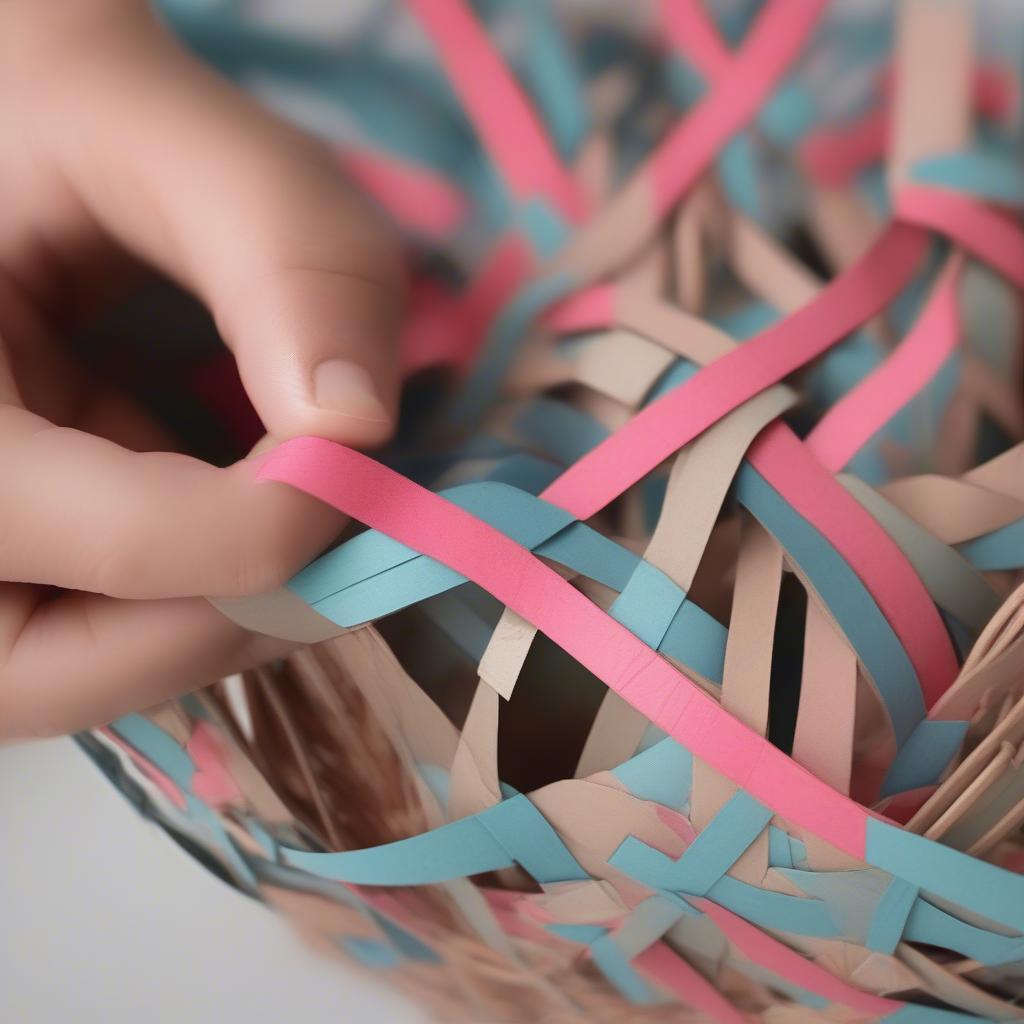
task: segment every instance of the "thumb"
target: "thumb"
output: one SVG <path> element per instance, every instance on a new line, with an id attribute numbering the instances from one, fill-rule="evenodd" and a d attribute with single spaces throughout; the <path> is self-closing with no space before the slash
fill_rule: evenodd
<path id="1" fill-rule="evenodd" d="M 182 280 L 206 302 L 236 357 L 245 387 L 268 431 L 279 439 L 311 433 L 355 445 L 381 443 L 392 430 L 397 394 L 396 336 L 401 304 L 401 271 L 397 252 L 385 230 L 345 187 L 329 150 L 271 114 L 186 54 L 141 3 L 108 0 L 92 7 L 108 19 L 101 30 L 85 33 L 89 46 L 55 70 L 67 83 L 50 83 L 44 101 L 45 146 L 91 217 L 123 244 Z"/>

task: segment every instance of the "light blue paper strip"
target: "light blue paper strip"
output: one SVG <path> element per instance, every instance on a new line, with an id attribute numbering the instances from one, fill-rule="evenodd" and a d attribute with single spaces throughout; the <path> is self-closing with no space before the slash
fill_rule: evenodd
<path id="1" fill-rule="evenodd" d="M 452 822 L 417 836 L 368 849 L 333 853 L 313 852 L 282 847 L 282 853 L 287 863 L 325 877 L 354 884 L 398 886 L 429 884 L 493 871 L 519 864 L 541 883 L 582 880 L 589 877 L 571 855 L 555 832 L 526 796 L 516 795 L 478 814 Z"/>
<path id="2" fill-rule="evenodd" d="M 286 863 L 324 877 L 353 884 L 398 886 L 429 884 L 488 872 L 514 866 L 514 858 L 479 820 L 479 816 L 461 819 L 415 837 L 367 849 L 334 853 L 312 852 L 281 847 Z M 497 811 L 500 804 L 489 811 Z"/>
<path id="3" fill-rule="evenodd" d="M 769 826 L 769 864 L 773 867 L 793 868 L 792 854 L 787 835 L 781 830 L 773 826 Z"/>
<path id="4" fill-rule="evenodd" d="M 1024 519 L 1020 519 L 988 534 L 968 541 L 958 546 L 959 552 L 977 569 L 985 571 L 1018 569 L 1024 566 Z"/>
<path id="5" fill-rule="evenodd" d="M 745 462 L 737 477 L 737 497 L 779 542 L 805 573 L 865 665 L 889 714 L 898 745 L 902 745 L 925 715 L 923 698 L 913 665 L 888 622 L 861 581 L 834 549 L 814 527 L 795 512 L 754 468 Z"/>
<path id="6" fill-rule="evenodd" d="M 870 949 L 890 954 L 894 952 L 903 935 L 908 920 L 917 898 L 918 891 L 917 887 L 897 877 L 893 877 L 876 908 L 866 938 L 866 946 Z"/>
<path id="7" fill-rule="evenodd" d="M 871 864 L 919 886 L 923 893 L 931 893 L 954 904 L 962 906 L 1019 932 L 1024 931 L 1024 877 L 982 861 L 869 816 L 866 831 L 866 860 Z"/>
<path id="8" fill-rule="evenodd" d="M 777 872 L 803 892 L 826 905 L 842 936 L 854 942 L 865 943 L 874 915 L 893 877 L 875 868 L 840 871 L 812 871 L 799 868 L 779 867 Z"/>
<path id="9" fill-rule="evenodd" d="M 627 1000 L 636 1005 L 652 1005 L 661 1002 L 662 998 L 656 989 L 634 969 L 627 958 L 616 945 L 610 935 L 603 935 L 591 944 L 590 951 L 591 957 L 606 977 Z"/>
<path id="10" fill-rule="evenodd" d="M 823 900 L 802 898 L 766 890 L 740 881 L 722 873 L 706 890 L 704 895 L 749 921 L 760 926 L 801 935 L 826 938 L 837 937 L 841 934 Z M 636 880 L 667 896 L 683 890 L 677 889 L 674 873 L 679 863 L 633 837 L 627 837 L 609 860 L 610 864 Z M 712 862 L 719 856 L 724 860 L 732 856 L 732 850 L 721 856 L 715 849 L 704 854 Z M 697 886 L 702 888 L 704 879 L 698 878 Z M 699 865 L 694 874 L 701 874 Z"/>
<path id="11" fill-rule="evenodd" d="M 761 888 L 724 874 L 708 891 L 708 897 L 747 920 L 764 928 L 817 938 L 837 938 L 840 933 L 827 904 L 822 900 L 802 898 Z"/>
<path id="12" fill-rule="evenodd" d="M 291 580 L 289 587 L 324 616 L 341 625 L 349 626 L 381 617 L 408 605 L 432 598 L 466 582 L 465 577 L 371 529 L 321 557 Z M 649 581 L 660 575 L 659 586 L 674 593 L 678 590 L 664 575 L 631 552 L 587 526 L 572 520 L 568 513 L 510 485 L 487 481 L 455 486 L 441 494 L 496 527 L 520 543 L 614 589 L 623 590 L 639 565 L 647 564 L 643 577 Z M 725 629 L 694 602 L 682 602 L 662 636 L 659 648 L 713 682 L 720 682 L 724 657 Z M 643 621 L 644 615 L 660 618 L 665 609 L 655 603 L 646 608 L 632 600 L 626 605 L 634 625 L 650 631 L 649 635 L 662 632 L 662 624 L 650 629 Z M 373 550 L 380 540 L 381 562 L 375 563 Z"/>
<path id="13" fill-rule="evenodd" d="M 965 721 L 951 720 L 931 720 L 925 719 L 918 724 L 897 754 L 889 768 L 880 793 L 885 796 L 907 791 L 934 783 L 942 774 L 960 748 L 969 724 Z"/>
<path id="14" fill-rule="evenodd" d="M 351 956 L 362 965 L 372 969 L 383 970 L 394 968 L 401 964 L 402 958 L 398 952 L 389 944 L 380 940 L 370 938 L 341 936 L 338 942 L 343 951 Z"/>
<path id="15" fill-rule="evenodd" d="M 663 573 L 646 561 L 641 560 L 637 564 L 625 587 L 612 604 L 609 613 L 649 646 L 656 650 L 660 647 L 670 626 L 686 597 L 685 592 Z"/>
<path id="16" fill-rule="evenodd" d="M 988 201 L 1018 208 L 1024 207 L 1024 180 L 1018 160 L 995 152 L 973 149 L 924 158 L 915 162 L 910 169 L 910 177 L 921 184 L 936 185 L 972 195 Z"/>
<path id="17" fill-rule="evenodd" d="M 965 1013 L 937 1008 L 908 1004 L 882 1019 L 890 1024 L 986 1024 L 984 1019 Z"/>
<path id="18" fill-rule="evenodd" d="M 876 869 L 860 869 L 834 872 L 784 868 L 778 868 L 779 873 L 805 893 L 826 905 L 842 936 L 853 942 L 864 944 L 878 908 L 893 877 Z"/>
<path id="19" fill-rule="evenodd" d="M 644 880 L 657 888 L 699 896 L 705 895 L 760 834 L 773 816 L 773 812 L 748 795 L 745 791 L 739 790 L 728 801 L 675 862 L 630 835 L 608 861 L 614 867 L 644 863 Z"/>
<path id="20" fill-rule="evenodd" d="M 689 803 L 692 773 L 692 754 L 675 740 L 667 738 L 611 771 L 636 797 L 653 801 L 678 811 L 684 810 Z"/>
<path id="21" fill-rule="evenodd" d="M 996 965 L 1024 961 L 1024 936 L 1008 937 L 973 925 L 959 919 L 933 905 L 924 899 L 918 899 L 914 903 L 906 922 L 905 937 L 910 941 L 915 941 L 949 949 L 988 965 Z"/>
<path id="22" fill-rule="evenodd" d="M 139 714 L 130 714 L 119 719 L 110 726 L 113 730 L 186 792 L 190 789 L 196 766 L 187 751 L 174 739 L 153 722 Z"/>

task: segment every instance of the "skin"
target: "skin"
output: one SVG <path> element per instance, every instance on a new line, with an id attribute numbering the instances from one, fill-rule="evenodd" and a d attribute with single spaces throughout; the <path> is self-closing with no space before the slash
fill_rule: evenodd
<path id="1" fill-rule="evenodd" d="M 59 734 L 99 723 L 286 652 L 284 642 L 249 634 L 220 615 L 203 597 L 251 595 L 276 588 L 329 543 L 344 523 L 337 513 L 279 483 L 258 483 L 247 461 L 222 470 L 169 450 L 171 444 L 141 411 L 76 365 L 62 348 L 62 337 L 130 284 L 140 262 L 155 266 L 196 294 L 208 306 L 236 360 L 247 392 L 274 440 L 312 433 L 357 446 L 379 444 L 391 431 L 396 399 L 394 346 L 402 283 L 396 254 L 383 231 L 347 192 L 326 149 L 259 107 L 184 52 L 141 0 L 0 0 L 0 529 L 0 739 Z M 328 359 L 344 363 L 319 375 L 316 369 Z"/>

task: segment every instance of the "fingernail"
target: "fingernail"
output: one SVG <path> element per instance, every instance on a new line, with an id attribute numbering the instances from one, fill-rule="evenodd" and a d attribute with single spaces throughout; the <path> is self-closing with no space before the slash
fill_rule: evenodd
<path id="1" fill-rule="evenodd" d="M 355 363 L 340 359 L 331 359 L 320 363 L 313 371 L 314 398 L 318 406 L 356 418 L 377 421 L 388 421 L 389 415 L 377 392 L 373 379 L 365 368 Z"/>

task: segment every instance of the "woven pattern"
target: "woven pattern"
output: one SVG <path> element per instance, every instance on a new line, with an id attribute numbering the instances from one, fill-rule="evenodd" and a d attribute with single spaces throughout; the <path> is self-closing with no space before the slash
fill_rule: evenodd
<path id="1" fill-rule="evenodd" d="M 312 937 L 426 995 L 442 1020 L 1017 1020 L 1024 952 L 1024 779 L 1018 766 L 1024 707 L 1024 412 L 1021 358 L 1024 249 L 1016 86 L 1001 53 L 1024 29 L 1019 11 L 966 3 L 905 0 L 896 16 L 815 0 L 713 5 L 681 0 L 601 16 L 534 3 L 412 0 L 379 8 L 336 41 L 277 35 L 233 5 L 167 5 L 177 28 L 200 52 L 332 135 L 344 172 L 408 235 L 413 284 L 402 350 L 409 392 L 398 442 L 379 460 L 313 437 L 288 442 L 260 457 L 260 476 L 314 494 L 362 524 L 276 594 L 217 606 L 248 628 L 320 646 L 80 739 L 133 801 L 229 881 L 292 915 Z"/>

